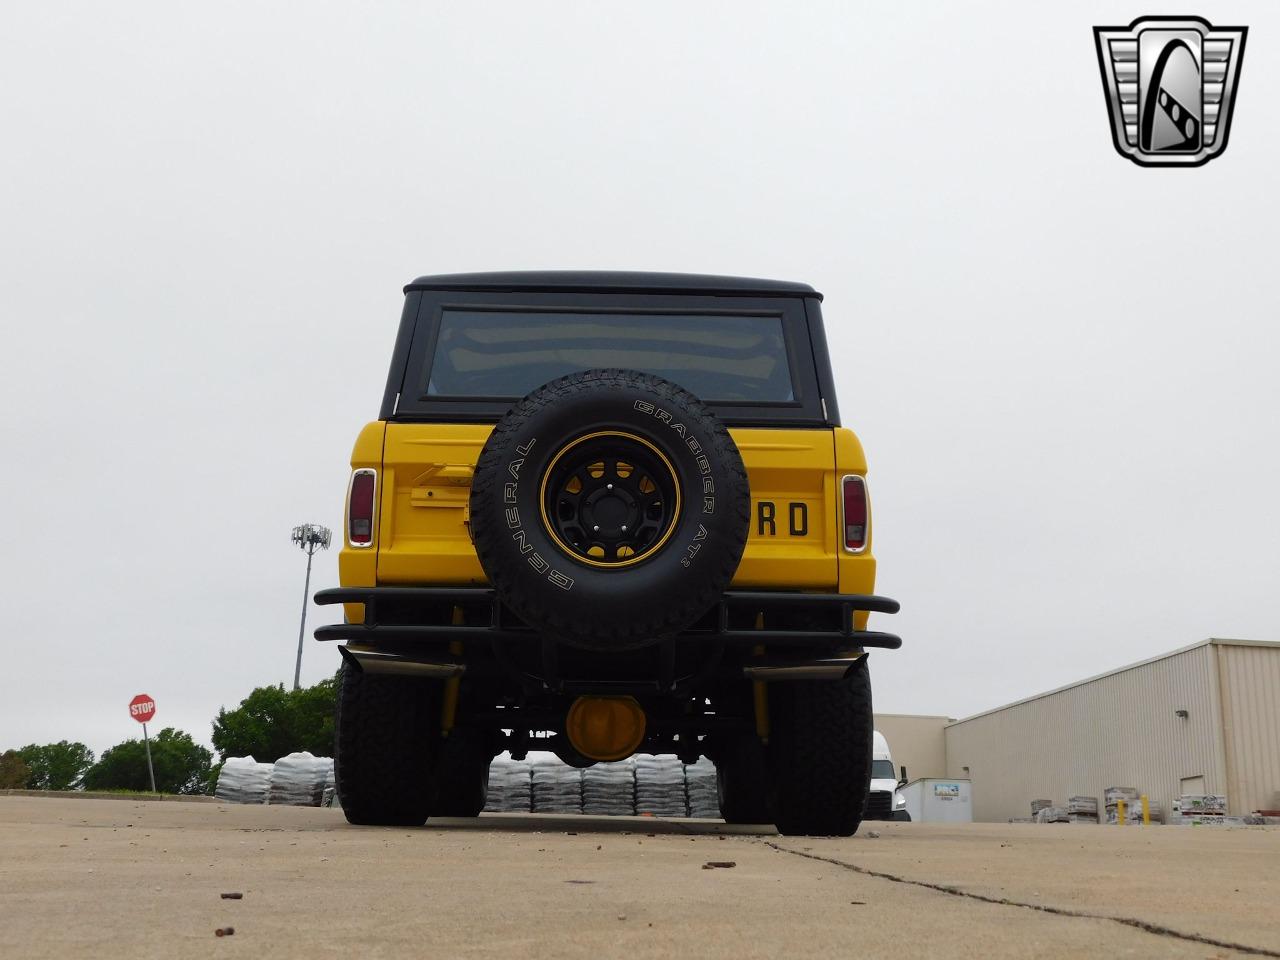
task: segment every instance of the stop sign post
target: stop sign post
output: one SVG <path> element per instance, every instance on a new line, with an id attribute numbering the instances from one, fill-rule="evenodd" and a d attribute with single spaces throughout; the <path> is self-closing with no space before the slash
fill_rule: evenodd
<path id="1" fill-rule="evenodd" d="M 136 720 L 142 724 L 151 788 L 152 793 L 157 792 L 146 724 L 154 717 L 156 709 L 155 701 L 149 696 L 145 694 L 139 694 L 130 701 L 129 707 L 130 715 Z"/>

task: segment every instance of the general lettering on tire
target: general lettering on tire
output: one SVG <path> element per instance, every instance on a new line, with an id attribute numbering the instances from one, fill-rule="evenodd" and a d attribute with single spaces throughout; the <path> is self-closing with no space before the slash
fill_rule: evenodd
<path id="1" fill-rule="evenodd" d="M 524 556 L 531 567 L 540 574 L 545 573 L 548 581 L 566 591 L 572 590 L 574 580 L 559 570 L 554 568 L 528 543 L 517 506 L 506 506 L 504 510 L 507 526 L 512 532 L 512 538 L 515 542 L 520 553 Z M 521 455 L 507 463 L 507 473 L 515 479 L 504 483 L 504 504 L 517 504 L 520 469 L 528 455 L 536 445 L 536 438 L 531 438 L 526 443 L 516 446 L 516 452 Z"/>

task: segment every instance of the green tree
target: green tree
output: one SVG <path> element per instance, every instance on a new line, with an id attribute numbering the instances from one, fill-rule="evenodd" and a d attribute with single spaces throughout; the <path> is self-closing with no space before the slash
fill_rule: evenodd
<path id="1" fill-rule="evenodd" d="M 26 788 L 30 778 L 31 770 L 18 751 L 12 749 L 0 754 L 0 789 L 21 789 Z"/>
<path id="2" fill-rule="evenodd" d="M 255 688 L 234 710 L 221 709 L 213 722 L 212 740 L 222 759 L 232 756 L 252 756 L 260 762 L 273 762 L 292 752 L 307 751 L 318 756 L 330 756 L 333 749 L 337 683 L 336 675 L 304 689 L 289 692 L 282 685 Z"/>
<path id="3" fill-rule="evenodd" d="M 219 777 L 224 764 L 223 762 L 216 762 L 211 765 L 205 779 L 201 792 L 208 795 L 214 795 Z"/>
<path id="4" fill-rule="evenodd" d="M 205 792 L 213 756 L 208 749 L 195 743 L 189 734 L 170 728 L 165 728 L 151 740 L 151 752 L 157 790 L 164 793 L 195 794 Z M 148 791 L 150 787 L 145 745 L 141 740 L 131 739 L 108 749 L 84 776 L 84 788 L 94 790 L 120 789 Z"/>
<path id="5" fill-rule="evenodd" d="M 69 790 L 79 787 L 84 774 L 94 761 L 94 754 L 82 743 L 64 741 L 53 744 L 38 745 L 32 744 L 22 748 L 17 752 L 30 769 L 27 785 L 31 789 L 54 790 Z"/>

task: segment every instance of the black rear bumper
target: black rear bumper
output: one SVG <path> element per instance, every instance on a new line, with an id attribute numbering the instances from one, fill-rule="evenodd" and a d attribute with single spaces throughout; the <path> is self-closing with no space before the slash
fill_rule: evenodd
<path id="1" fill-rule="evenodd" d="M 896 600 L 875 596 L 731 591 L 685 632 L 642 649 L 606 653 L 569 648 L 529 628 L 500 603 L 492 589 L 478 588 L 353 587 L 322 590 L 315 597 L 317 604 L 363 603 L 364 623 L 324 625 L 315 630 L 316 639 L 348 641 L 340 650 L 349 665 L 365 672 L 445 679 L 464 675 L 480 680 L 504 677 L 529 694 L 688 695 L 724 679 L 763 681 L 840 679 L 853 669 L 868 648 L 897 649 L 902 641 L 894 634 L 854 629 L 854 614 L 859 611 L 894 613 L 900 608 Z"/>
<path id="2" fill-rule="evenodd" d="M 318 641 L 344 640 L 361 644 L 412 644 L 428 641 L 472 643 L 498 641 L 542 643 L 542 636 L 524 624 L 500 603 L 493 589 L 454 587 L 347 587 L 322 590 L 315 595 L 316 604 L 363 603 L 364 623 L 322 625 L 313 632 Z M 714 642 L 729 645 L 766 644 L 774 648 L 836 641 L 842 650 L 854 651 L 869 648 L 898 649 L 902 639 L 890 633 L 854 629 L 855 612 L 897 613 L 899 602 L 882 596 L 753 591 L 729 591 L 704 617 L 674 639 L 676 643 Z M 797 629 L 797 620 L 806 621 Z"/>

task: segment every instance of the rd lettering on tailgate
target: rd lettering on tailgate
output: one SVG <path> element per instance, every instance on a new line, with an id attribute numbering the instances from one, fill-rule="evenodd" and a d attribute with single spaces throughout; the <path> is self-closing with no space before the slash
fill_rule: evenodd
<path id="1" fill-rule="evenodd" d="M 803 501 L 787 501 L 759 500 L 755 502 L 751 534 L 758 537 L 804 537 L 809 535 L 810 529 L 809 517 L 810 513 L 808 504 Z"/>

